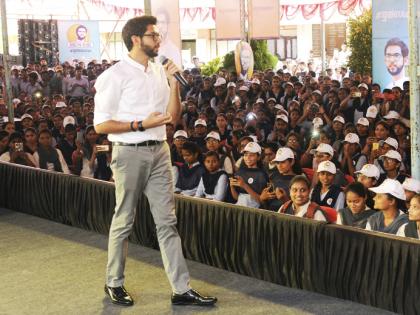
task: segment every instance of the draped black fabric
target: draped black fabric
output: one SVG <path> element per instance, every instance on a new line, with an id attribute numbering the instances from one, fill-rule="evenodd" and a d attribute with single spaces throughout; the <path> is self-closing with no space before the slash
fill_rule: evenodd
<path id="1" fill-rule="evenodd" d="M 366 231 L 350 227 L 333 225 L 272 212 L 176 195 L 176 206 L 179 232 L 182 239 L 183 250 L 186 257 L 209 265 L 294 288 L 300 288 L 362 303 L 405 314 L 420 314 L 420 300 L 418 296 L 420 289 L 420 241 Z M 115 204 L 114 184 L 110 183 L 4 163 L 0 163 L 0 206 L 51 220 L 104 234 L 108 233 Z M 130 239 L 134 243 L 157 249 L 156 231 L 146 198 L 140 198 L 134 226 Z"/>

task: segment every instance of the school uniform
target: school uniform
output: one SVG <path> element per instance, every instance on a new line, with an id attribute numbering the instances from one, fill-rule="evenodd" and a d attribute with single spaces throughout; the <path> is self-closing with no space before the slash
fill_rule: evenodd
<path id="1" fill-rule="evenodd" d="M 205 171 L 204 167 L 198 162 L 196 162 L 190 167 L 186 164 L 180 165 L 182 166 L 175 165 L 173 169 L 174 169 L 175 185 L 175 192 L 179 192 L 184 195 L 193 196 L 195 195 L 201 178 Z"/>
<path id="2" fill-rule="evenodd" d="M 228 176 L 226 172 L 220 169 L 214 173 L 210 173 L 206 171 L 202 176 L 199 183 L 195 196 L 198 197 L 203 197 L 209 199 L 220 201 L 224 201 L 226 195 L 228 184 Z"/>
<path id="3" fill-rule="evenodd" d="M 407 237 L 411 238 L 420 239 L 420 234 L 417 226 L 417 222 L 415 221 L 409 221 L 409 222 L 403 225 L 399 228 L 397 232 L 397 236 Z"/>
<path id="4" fill-rule="evenodd" d="M 366 230 L 369 230 L 381 232 L 385 233 L 396 234 L 401 226 L 404 225 L 409 222 L 408 220 L 408 216 L 403 212 L 400 210 L 398 210 L 397 216 L 391 224 L 387 226 L 384 225 L 384 217 L 383 212 L 380 211 L 368 218 L 368 221 L 366 225 Z"/>
<path id="5" fill-rule="evenodd" d="M 321 190 L 322 186 L 319 182 L 314 188 L 311 193 L 311 200 L 321 206 L 327 206 L 325 207 L 335 208 L 338 212 L 338 210 L 343 208 L 345 199 L 344 193 L 342 192 L 340 187 L 334 184 L 330 186 L 327 192 L 321 194 Z"/>
<path id="6" fill-rule="evenodd" d="M 364 229 L 366 226 L 368 218 L 376 213 L 376 211 L 371 209 L 367 206 L 362 212 L 355 214 L 347 207 L 343 209 L 340 209 L 338 212 L 336 224 L 340 225 L 344 225 L 356 227 Z"/>
<path id="7" fill-rule="evenodd" d="M 265 171 L 258 168 L 253 168 L 241 167 L 236 174 L 236 175 L 241 177 L 251 188 L 254 191 L 260 195 L 262 191 L 267 185 L 268 181 L 268 176 Z M 251 197 L 244 189 L 239 187 L 235 187 L 238 191 L 239 195 L 236 204 L 239 205 L 251 207 L 258 208 L 260 207 L 260 203 L 256 200 Z"/>

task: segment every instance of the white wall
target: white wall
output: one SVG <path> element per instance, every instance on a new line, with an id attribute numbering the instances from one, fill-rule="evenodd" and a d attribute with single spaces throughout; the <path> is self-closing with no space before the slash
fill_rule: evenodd
<path id="1" fill-rule="evenodd" d="M 305 25 L 297 25 L 297 49 L 298 59 L 304 60 L 308 60 L 310 51 L 312 48 L 312 24 L 309 24 Z"/>

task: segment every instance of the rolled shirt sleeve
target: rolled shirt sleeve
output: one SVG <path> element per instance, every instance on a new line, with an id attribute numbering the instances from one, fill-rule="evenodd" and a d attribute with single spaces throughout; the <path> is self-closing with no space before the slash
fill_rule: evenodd
<path id="1" fill-rule="evenodd" d="M 94 86 L 96 91 L 95 98 L 94 125 L 98 125 L 106 121 L 112 120 L 118 109 L 118 104 L 120 100 L 121 94 L 121 80 L 111 79 L 114 73 L 111 68 L 104 72 L 98 77 Z"/>

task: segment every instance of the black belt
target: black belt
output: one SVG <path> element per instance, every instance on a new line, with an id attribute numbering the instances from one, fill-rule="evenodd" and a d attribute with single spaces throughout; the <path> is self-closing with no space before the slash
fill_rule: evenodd
<path id="1" fill-rule="evenodd" d="M 162 141 L 153 140 L 149 140 L 147 141 L 146 141 L 138 143 L 131 143 L 117 142 L 113 142 L 113 145 L 116 146 L 136 146 L 134 147 L 141 146 L 149 146 L 158 145 L 164 142 Z"/>

